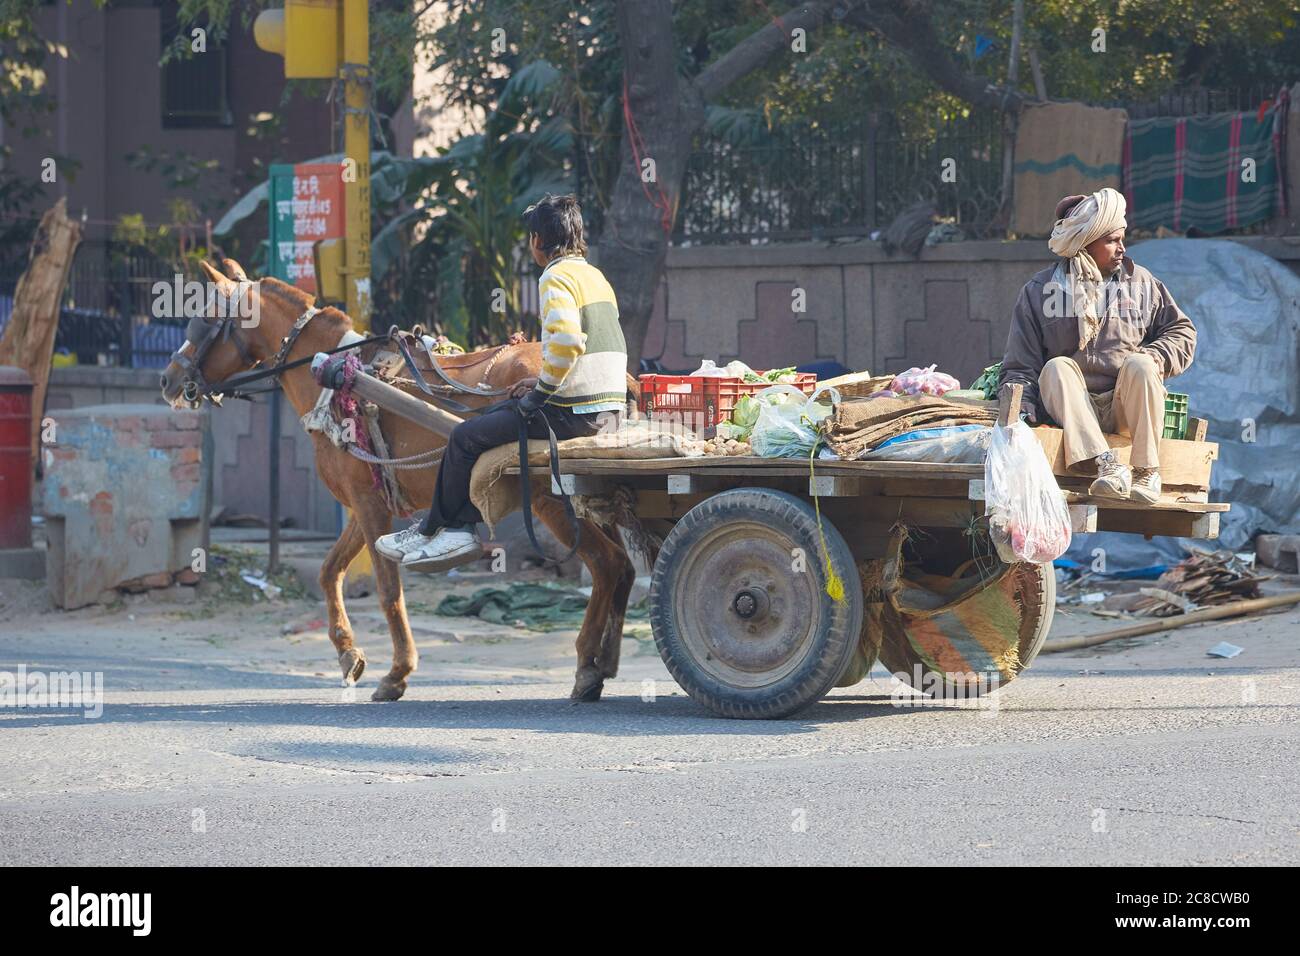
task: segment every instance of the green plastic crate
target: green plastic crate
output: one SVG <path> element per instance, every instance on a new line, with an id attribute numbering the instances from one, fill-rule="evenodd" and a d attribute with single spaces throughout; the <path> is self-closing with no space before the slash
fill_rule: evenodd
<path id="1" fill-rule="evenodd" d="M 1184 439 L 1187 431 L 1188 413 L 1188 396 L 1185 394 L 1168 392 L 1165 401 L 1163 438 L 1170 439 Z"/>

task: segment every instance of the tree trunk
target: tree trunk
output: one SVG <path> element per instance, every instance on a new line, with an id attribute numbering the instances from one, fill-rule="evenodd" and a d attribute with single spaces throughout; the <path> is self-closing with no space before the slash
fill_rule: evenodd
<path id="1" fill-rule="evenodd" d="M 670 229 L 678 208 L 682 183 L 694 133 L 703 124 L 704 108 L 694 88 L 678 79 L 671 0 L 651 0 L 618 4 L 618 28 L 624 57 L 628 110 L 643 147 L 638 159 L 653 161 L 653 181 L 646 181 L 633 146 L 634 133 L 625 120 L 619 172 L 612 190 L 603 233 L 597 246 L 599 266 L 616 292 L 628 353 L 629 371 L 636 375 L 658 287 L 663 274 Z M 661 204 L 667 202 L 667 218 Z"/>
<path id="2" fill-rule="evenodd" d="M 10 319 L 0 340 L 0 365 L 16 366 L 25 370 L 33 382 L 31 448 L 33 464 L 38 458 L 40 429 L 63 293 L 72 261 L 81 238 L 81 226 L 66 216 L 66 198 L 60 198 L 53 208 L 45 213 L 33 239 L 28 267 L 18 281 Z"/>

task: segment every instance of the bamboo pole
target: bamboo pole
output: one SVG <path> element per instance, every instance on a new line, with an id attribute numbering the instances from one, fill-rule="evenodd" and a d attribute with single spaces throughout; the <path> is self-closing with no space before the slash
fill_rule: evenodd
<path id="1" fill-rule="evenodd" d="M 449 439 L 452 429 L 464 420 L 363 372 L 354 378 L 353 389 L 356 394 L 397 415 L 418 424 L 445 439 Z"/>
<path id="2" fill-rule="evenodd" d="M 1102 634 L 1045 643 L 1040 652 L 1044 654 L 1084 648 L 1119 639 L 1170 630 L 1189 624 L 1240 616 L 1284 606 L 1300 603 L 1300 590 L 1261 598 L 1231 602 L 1227 604 L 1117 629 Z"/>

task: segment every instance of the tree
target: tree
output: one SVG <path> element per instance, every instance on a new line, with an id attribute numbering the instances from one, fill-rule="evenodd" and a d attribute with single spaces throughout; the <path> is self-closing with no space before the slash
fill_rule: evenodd
<path id="1" fill-rule="evenodd" d="M 391 103 L 400 99 L 414 62 L 446 69 L 446 99 L 475 106 L 485 118 L 499 111 L 501 93 L 512 74 L 544 60 L 559 71 L 547 115 L 527 118 L 535 126 L 551 118 L 570 125 L 574 144 L 568 172 L 596 202 L 585 210 L 598 235 L 597 256 L 618 293 L 633 369 L 639 358 L 695 138 L 721 116 L 773 124 L 793 116 L 821 120 L 874 108 L 898 113 L 902 126 L 922 128 L 978 110 L 1013 113 L 1035 93 L 1029 69 L 1009 84 L 1006 54 L 1012 0 L 811 0 L 782 8 L 773 0 L 714 0 L 698 2 L 588 0 L 447 0 L 441 21 L 422 16 L 435 4 L 387 1 L 371 4 L 374 89 Z M 1277 80 L 1297 61 L 1296 0 L 1261 0 L 1249 6 L 1213 0 L 1127 0 L 1118 10 L 1110 0 L 1045 0 L 1028 6 L 1023 46 L 1036 57 L 1052 98 L 1092 101 L 1151 98 L 1177 83 L 1226 84 Z M 231 0 L 182 0 L 182 9 L 229 17 Z M 1090 42 L 1096 29 L 1107 31 L 1109 54 L 1096 56 Z M 466 181 L 466 201 L 479 194 L 475 183 Z M 500 192 L 485 179 L 484 197 Z"/>

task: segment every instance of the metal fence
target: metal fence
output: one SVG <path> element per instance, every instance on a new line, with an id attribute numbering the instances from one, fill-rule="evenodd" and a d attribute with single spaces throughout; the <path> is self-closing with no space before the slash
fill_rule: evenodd
<path id="1" fill-rule="evenodd" d="M 105 243 L 88 242 L 79 247 L 71 267 L 61 306 L 55 344 L 56 352 L 75 357 L 76 364 L 144 368 L 160 368 L 166 365 L 170 354 L 184 341 L 184 318 L 156 318 L 152 315 L 153 287 L 159 281 L 171 283 L 177 270 L 165 261 L 142 252 Z M 7 324 L 11 315 L 15 290 L 23 269 L 14 267 L 0 272 L 0 333 Z"/>
<path id="2" fill-rule="evenodd" d="M 903 133 L 889 113 L 835 126 L 794 125 L 768 131 L 760 142 L 738 145 L 718 135 L 701 135 L 689 161 L 674 242 L 679 244 L 766 243 L 867 235 L 888 225 L 902 210 L 919 201 L 930 201 L 942 217 L 951 219 L 969 239 L 1003 234 L 998 215 L 1002 200 L 1004 138 L 1001 115 L 984 109 L 957 121 L 934 123 L 928 134 Z M 1147 102 L 1098 104 L 1124 107 L 1133 119 L 1253 110 L 1277 94 L 1277 86 L 1259 85 L 1226 90 L 1175 89 Z"/>
<path id="3" fill-rule="evenodd" d="M 922 200 L 932 202 L 942 217 L 950 217 L 970 235 L 983 235 L 996 215 L 1001 193 L 1002 133 L 998 115 L 985 113 L 938 127 L 934 137 L 907 136 L 896 129 L 888 116 L 832 126 L 801 125 L 776 129 L 757 144 L 736 145 L 716 137 L 702 137 L 688 162 L 681 213 L 674 239 L 680 244 L 797 240 L 868 234 L 887 224 L 906 207 Z"/>

